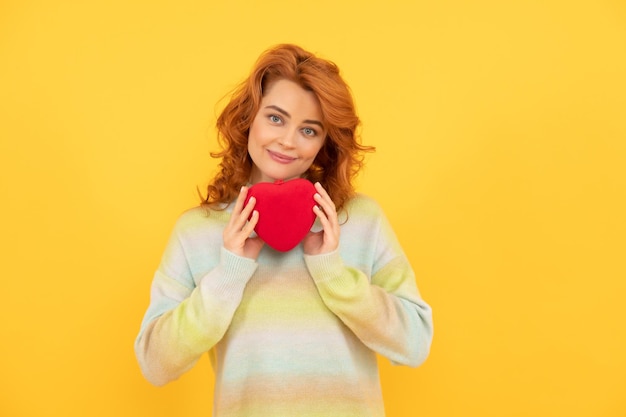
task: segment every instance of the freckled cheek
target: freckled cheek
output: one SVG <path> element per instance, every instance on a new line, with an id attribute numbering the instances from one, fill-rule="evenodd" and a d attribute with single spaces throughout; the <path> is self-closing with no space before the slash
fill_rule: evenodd
<path id="1" fill-rule="evenodd" d="M 314 159 L 317 153 L 315 149 L 303 149 L 300 153 L 301 157 L 305 160 L 308 161 Z"/>
<path id="2" fill-rule="evenodd" d="M 263 132 L 258 129 L 255 129 L 251 128 L 251 129 L 248 136 L 248 145 L 254 147 L 261 148 L 267 144 L 268 140 L 268 139 L 265 134 L 263 136 Z"/>
<path id="3" fill-rule="evenodd" d="M 323 147 L 319 144 L 315 143 L 309 143 L 306 149 L 306 154 L 308 159 L 314 159 L 317 155 L 321 149 Z"/>

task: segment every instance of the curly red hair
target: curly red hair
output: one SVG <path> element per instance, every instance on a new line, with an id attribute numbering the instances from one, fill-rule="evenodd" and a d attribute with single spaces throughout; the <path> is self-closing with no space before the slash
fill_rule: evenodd
<path id="1" fill-rule="evenodd" d="M 338 67 L 332 62 L 320 58 L 296 45 L 282 44 L 265 51 L 258 59 L 249 77 L 236 88 L 217 121 L 218 140 L 222 148 L 220 152 L 212 152 L 211 157 L 222 158 L 218 172 L 207 188 L 207 195 L 203 203 L 215 207 L 232 202 L 236 197 L 241 186 L 249 181 L 253 161 L 248 154 L 248 135 L 250 127 L 259 109 L 264 92 L 272 82 L 283 79 L 294 82 L 306 90 L 313 92 L 319 101 L 324 125 L 327 131 L 327 137 L 309 170 L 302 176 L 313 182 L 321 182 L 339 211 L 355 193 L 352 182 L 363 164 L 363 152 L 374 151 L 373 147 L 360 145 L 357 130 L 360 124 L 349 87 L 340 75 Z"/>

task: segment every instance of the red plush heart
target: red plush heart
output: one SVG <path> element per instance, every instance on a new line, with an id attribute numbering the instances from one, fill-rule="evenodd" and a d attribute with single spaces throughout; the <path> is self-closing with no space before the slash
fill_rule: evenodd
<path id="1" fill-rule="evenodd" d="M 257 199 L 254 209 L 259 212 L 259 220 L 255 228 L 256 233 L 263 241 L 276 250 L 284 252 L 291 250 L 300 243 L 310 230 L 315 221 L 316 216 L 312 209 L 316 203 L 313 197 L 316 192 L 313 184 L 305 179 L 300 178 L 284 182 L 279 180 L 273 183 L 263 182 L 255 184 L 249 189 L 246 202 L 253 196 Z"/>

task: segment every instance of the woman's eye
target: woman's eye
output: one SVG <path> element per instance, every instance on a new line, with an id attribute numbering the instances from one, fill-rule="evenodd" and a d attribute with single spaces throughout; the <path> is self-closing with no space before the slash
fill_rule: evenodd
<path id="1" fill-rule="evenodd" d="M 307 136 L 314 136 L 316 135 L 316 131 L 313 129 L 308 127 L 303 129 L 303 133 Z"/>
<path id="2" fill-rule="evenodd" d="M 271 122 L 276 123 L 280 123 L 282 121 L 280 117 L 276 115 L 270 115 L 269 118 Z"/>

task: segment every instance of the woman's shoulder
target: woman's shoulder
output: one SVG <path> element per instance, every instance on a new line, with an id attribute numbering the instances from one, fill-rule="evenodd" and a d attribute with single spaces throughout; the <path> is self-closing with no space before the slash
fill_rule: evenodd
<path id="1" fill-rule="evenodd" d="M 384 213 L 379 203 L 373 198 L 367 195 L 360 193 L 358 193 L 346 202 L 343 209 L 338 214 L 338 219 L 341 225 L 342 224 L 350 225 L 354 227 L 361 227 L 370 228 L 375 227 L 384 217 Z"/>
<path id="2" fill-rule="evenodd" d="M 361 193 L 357 193 L 354 197 L 351 198 L 346 202 L 345 207 L 349 215 L 358 215 L 360 214 L 365 216 L 370 215 L 375 217 L 382 214 L 382 209 L 378 202 L 370 196 Z"/>
<path id="3" fill-rule="evenodd" d="M 230 214 L 225 210 L 215 210 L 203 205 L 199 205 L 188 209 L 181 213 L 177 219 L 175 224 L 175 228 L 179 233 L 183 233 L 205 228 L 214 224 L 220 224 L 227 220 Z"/>

